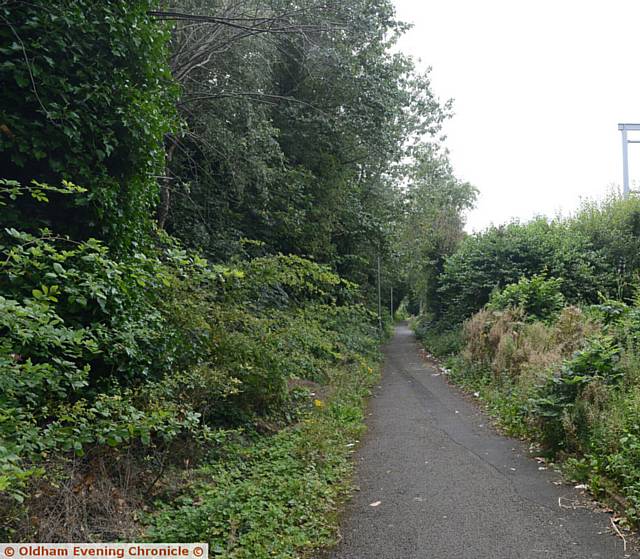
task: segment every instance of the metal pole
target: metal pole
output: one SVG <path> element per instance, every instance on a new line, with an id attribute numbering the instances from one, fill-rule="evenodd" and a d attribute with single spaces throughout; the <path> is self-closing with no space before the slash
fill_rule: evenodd
<path id="1" fill-rule="evenodd" d="M 628 141 L 627 132 L 626 128 L 622 128 L 622 142 L 623 164 L 623 194 L 625 198 L 628 198 L 630 189 L 629 184 L 628 152 Z"/>
<path id="2" fill-rule="evenodd" d="M 381 262 L 380 255 L 378 255 L 377 262 L 377 280 L 378 286 L 377 284 L 378 296 L 378 315 L 379 327 L 382 331 L 381 302 Z"/>
<path id="3" fill-rule="evenodd" d="M 393 321 L 394 316 L 393 305 L 393 286 L 391 286 L 390 291 L 390 312 L 392 323 Z"/>

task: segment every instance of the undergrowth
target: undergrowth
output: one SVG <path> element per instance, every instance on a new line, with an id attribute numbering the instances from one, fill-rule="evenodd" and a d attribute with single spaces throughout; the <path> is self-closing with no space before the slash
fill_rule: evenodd
<path id="1" fill-rule="evenodd" d="M 115 260 L 110 250 L 98 240 L 74 241 L 44 229 L 37 234 L 10 229 L 0 235 L 0 440 L 0 539 L 7 541 L 76 541 L 137 539 L 142 532 L 141 511 L 150 508 L 169 482 L 178 485 L 179 472 L 211 467 L 233 485 L 237 460 L 248 460 L 255 468 L 254 488 L 245 494 L 238 490 L 237 510 L 252 506 L 251 491 L 268 493 L 274 481 L 267 476 L 283 466 L 278 448 L 289 448 L 292 472 L 316 471 L 319 487 L 346 466 L 330 443 L 333 430 L 345 437 L 361 420 L 360 404 L 378 355 L 379 336 L 375 316 L 363 306 L 359 289 L 324 266 L 299 257 L 278 255 L 214 266 L 167 237 L 159 247 Z M 26 187 L 15 181 L 4 181 L 0 194 L 9 199 L 30 195 L 45 200 L 50 193 L 74 195 L 77 188 L 69 184 L 60 188 L 37 183 Z M 278 434 L 236 453 L 228 446 L 239 431 Z M 318 443 L 321 457 L 292 451 L 312 444 Z M 325 512 L 325 496 L 317 493 L 317 509 Z M 316 394 L 312 399 L 304 388 L 311 386 Z M 160 538 L 163 524 L 158 520 L 156 536 Z M 199 541 L 216 535 L 200 532 Z M 194 515 L 183 510 L 185 522 Z M 275 526 L 265 517 L 264 526 Z"/>
<path id="2" fill-rule="evenodd" d="M 223 457 L 183 476 L 182 485 L 177 492 L 170 489 L 156 502 L 157 511 L 148 517 L 147 540 L 152 541 L 209 541 L 211 555 L 236 559 L 289 558 L 307 556 L 311 551 L 335 542 L 337 531 L 337 506 L 348 492 L 351 467 L 350 454 L 363 428 L 363 402 L 377 376 L 374 362 L 341 366 L 332 372 L 330 386 L 334 389 L 326 400 L 311 394 L 313 404 L 301 416 L 300 421 L 283 429 L 274 435 L 255 436 L 227 445 L 220 450 Z"/>
<path id="3" fill-rule="evenodd" d="M 530 290 L 534 284 L 520 282 L 506 289 L 510 296 L 495 295 L 489 305 L 474 315 L 459 328 L 456 335 L 462 342 L 458 351 L 448 341 L 455 336 L 449 331 L 415 329 L 428 350 L 446 360 L 451 380 L 479 397 L 508 434 L 539 442 L 543 453 L 562 464 L 571 479 L 588 483 L 594 494 L 623 496 L 627 521 L 637 524 L 640 518 L 640 391 L 638 387 L 640 358 L 640 314 L 638 303 L 630 304 L 604 299 L 601 304 L 582 307 L 567 306 L 559 310 L 554 298 L 552 312 L 527 312 L 523 305 L 512 306 L 513 293 L 522 287 Z"/>

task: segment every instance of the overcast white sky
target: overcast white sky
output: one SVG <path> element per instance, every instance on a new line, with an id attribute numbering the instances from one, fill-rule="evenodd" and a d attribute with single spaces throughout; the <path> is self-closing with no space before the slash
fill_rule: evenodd
<path id="1" fill-rule="evenodd" d="M 428 0 L 395 0 L 398 18 L 415 26 L 400 42 L 401 50 L 421 60 L 419 67 L 432 66 L 432 85 L 440 99 L 454 98 L 455 117 L 446 125 L 447 143 L 457 175 L 481 189 L 477 208 L 468 215 L 468 230 L 475 230 L 516 217 L 526 219 L 537 214 L 571 213 L 577 206 L 581 197 L 599 198 L 622 181 L 620 122 L 640 122 L 640 0 Z M 630 145 L 631 179 L 640 180 L 640 144 Z"/>

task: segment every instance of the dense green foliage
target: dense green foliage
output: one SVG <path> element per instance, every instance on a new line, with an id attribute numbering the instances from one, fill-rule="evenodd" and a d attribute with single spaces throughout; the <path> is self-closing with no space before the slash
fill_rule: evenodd
<path id="1" fill-rule="evenodd" d="M 536 274 L 543 274 L 553 278 L 562 278 L 562 292 L 570 302 L 596 301 L 598 291 L 613 287 L 602 254 L 593 245 L 588 235 L 573 228 L 569 223 L 540 218 L 526 224 L 512 223 L 505 226 L 490 228 L 484 232 L 466 238 L 452 256 L 446 260 L 439 284 L 438 293 L 442 300 L 442 316 L 449 322 L 460 322 L 478 310 L 488 301 L 493 290 Z"/>
<path id="2" fill-rule="evenodd" d="M 563 219 L 538 218 L 526 223 L 513 222 L 503 226 L 493 226 L 484 231 L 463 238 L 461 234 L 446 249 L 440 248 L 434 252 L 440 257 L 427 256 L 420 259 L 423 264 L 412 264 L 419 270 L 421 265 L 427 268 L 410 282 L 424 302 L 423 311 L 430 313 L 430 320 L 444 328 L 460 324 L 488 303 L 493 293 L 521 280 L 525 281 L 517 290 L 522 292 L 534 276 L 542 276 L 551 281 L 558 279 L 560 292 L 566 301 L 573 304 L 597 303 L 600 294 L 629 301 L 632 296 L 640 263 L 637 256 L 639 232 L 637 223 L 640 218 L 640 200 L 633 198 L 624 202 L 613 197 L 599 204 L 585 204 L 574 217 Z M 559 306 L 559 299 L 552 306 Z"/>
<path id="3" fill-rule="evenodd" d="M 152 211 L 157 203 L 156 175 L 162 174 L 164 157 L 163 136 L 173 127 L 175 91 L 167 63 L 166 34 L 147 14 L 154 1 L 105 2 L 60 0 L 43 7 L 37 3 L 10 1 L 0 5 L 0 80 L 3 84 L 0 106 L 0 166 L 3 176 L 26 184 L 33 179 L 52 184 L 68 179 L 86 188 L 86 194 L 71 199 L 53 196 L 50 204 L 44 208 L 27 200 L 1 213 L 0 226 L 34 229 L 42 225 L 83 238 L 95 236 L 120 249 L 126 249 L 150 232 Z"/>
<path id="4" fill-rule="evenodd" d="M 354 3 L 175 0 L 160 4 L 149 0 L 95 2 L 54 0 L 46 4 L 9 0 L 0 4 L 0 73 L 4 89 L 0 103 L 0 503 L 0 538 L 5 541 L 91 541 L 144 538 L 210 541 L 212 553 L 240 557 L 295 556 L 335 539 L 335 503 L 348 489 L 349 449 L 362 425 L 362 403 L 375 376 L 381 317 L 376 317 L 376 263 L 381 262 L 383 306 L 389 308 L 390 288 L 396 288 L 395 309 L 409 287 L 399 270 L 411 260 L 400 248 L 398 226 L 410 214 L 426 229 L 440 209 L 448 213 L 426 251 L 451 250 L 462 234 L 460 212 L 472 202 L 474 190 L 456 181 L 437 137 L 451 105 L 437 101 L 428 81 L 393 45 L 406 26 L 396 21 L 390 0 L 359 0 Z"/>
<path id="5" fill-rule="evenodd" d="M 264 559 L 271 557 L 293 558 L 335 542 L 335 531 L 339 500 L 344 498 L 351 469 L 349 458 L 357 437 L 362 430 L 363 400 L 378 377 L 373 371 L 374 344 L 351 333 L 352 342 L 358 339 L 370 348 L 366 358 L 333 369 L 331 383 L 336 391 L 326 399 L 314 391 L 314 404 L 306 410 L 300 423 L 282 430 L 272 437 L 259 439 L 253 444 L 227 444 L 222 450 L 225 459 L 206 466 L 190 476 L 190 483 L 181 480 L 181 491 L 169 490 L 146 536 L 151 541 L 210 541 L 212 557 Z"/>
<path id="6" fill-rule="evenodd" d="M 437 314 L 449 323 L 459 323 L 481 308 L 488 301 L 493 290 L 537 274 L 562 279 L 561 292 L 568 302 L 576 304 L 598 302 L 599 293 L 628 301 L 632 296 L 637 273 L 639 269 L 638 252 L 640 200 L 633 198 L 626 201 L 610 198 L 599 204 L 590 203 L 583 206 L 573 218 L 550 220 L 539 218 L 525 224 L 511 223 L 505 226 L 492 227 L 481 233 L 466 238 L 446 261 L 443 273 L 439 276 L 438 296 L 433 304 Z"/>
<path id="7" fill-rule="evenodd" d="M 522 309 L 528 318 L 536 320 L 547 320 L 555 318 L 564 306 L 565 300 L 561 290 L 563 280 L 559 278 L 546 279 L 539 275 L 533 275 L 530 279 L 524 276 L 516 283 L 507 285 L 504 289 L 493 291 L 488 304 L 488 308 L 496 310 L 505 310 L 511 308 Z"/>
<path id="8" fill-rule="evenodd" d="M 38 536 L 21 528 L 24 505 L 36 506 L 27 490 L 31 478 L 52 493 L 60 482 L 58 468 L 85 455 L 88 469 L 100 446 L 152 455 L 192 441 L 204 450 L 216 444 L 216 427 L 243 424 L 260 416 L 292 420 L 296 413 L 289 382 L 297 378 L 329 383 L 331 367 L 371 352 L 371 343 L 376 338 L 373 318 L 358 302 L 356 287 L 340 279 L 327 268 L 297 257 L 274 257 L 255 259 L 232 268 L 215 266 L 176 247 L 114 260 L 106 247 L 94 239 L 78 242 L 43 231 L 38 236 L 8 229 L 0 247 L 4 273 L 0 282 L 0 327 L 4 335 L 0 344 L 2 418 L 0 428 L 3 444 L 0 459 L 0 487 L 7 497 L 4 513 L 5 538 L 11 538 L 14 530 L 23 535 Z"/>
<path id="9" fill-rule="evenodd" d="M 164 252 L 162 257 L 137 254 L 126 260 L 114 261 L 97 240 L 78 243 L 15 232 L 7 237 L 3 251 L 7 283 L 2 285 L 0 362 L 3 366 L 2 403 L 2 489 L 14 498 L 17 506 L 7 508 L 6 529 L 18 526 L 29 476 L 53 490 L 60 474 L 49 466 L 86 456 L 88 468 L 100 445 L 129 452 L 137 448 L 141 456 L 165 451 L 190 439 L 204 449 L 216 444 L 215 428 L 243 424 L 258 416 L 269 416 L 280 422 L 297 415 L 289 383 L 293 378 L 310 379 L 326 385 L 330 380 L 331 368 L 370 352 L 375 330 L 371 316 L 355 303 L 355 289 L 319 265 L 293 257 L 262 258 L 234 268 L 211 267 L 197 257 L 174 248 Z"/>

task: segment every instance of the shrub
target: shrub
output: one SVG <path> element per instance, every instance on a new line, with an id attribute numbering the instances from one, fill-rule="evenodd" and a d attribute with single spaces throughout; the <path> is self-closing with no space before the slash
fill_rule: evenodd
<path id="1" fill-rule="evenodd" d="M 589 386 L 596 382 L 606 385 L 616 384 L 621 378 L 623 374 L 619 366 L 621 349 L 610 336 L 600 336 L 592 338 L 585 348 L 575 353 L 572 359 L 566 361 L 558 372 L 552 376 L 536 398 L 532 399 L 533 412 L 540 418 L 544 441 L 553 448 L 561 448 L 567 446 L 567 433 L 585 410 L 582 402 Z M 578 426 L 576 431 L 585 431 Z"/>
<path id="2" fill-rule="evenodd" d="M 500 291 L 494 291 L 488 303 L 488 308 L 498 310 L 504 310 L 508 308 L 521 308 L 529 320 L 542 320 L 547 321 L 555 319 L 564 306 L 565 299 L 560 290 L 563 282 L 562 278 L 552 278 L 548 279 L 540 275 L 535 275 L 530 278 L 522 278 L 516 283 L 507 285 Z"/>
<path id="3" fill-rule="evenodd" d="M 81 456 L 90 445 L 123 446 L 136 439 L 149 445 L 153 437 L 175 438 L 184 430 L 197 431 L 199 414 L 189 408 L 188 402 L 180 405 L 165 394 L 148 402 L 148 395 L 158 387 L 181 354 L 180 336 L 169 328 L 170 323 L 157 304 L 173 275 L 164 265 L 141 255 L 121 263 L 111 260 L 105 247 L 95 240 L 78 243 L 55 237 L 45 230 L 40 237 L 11 230 L 0 246 L 3 273 L 0 277 L 0 331 L 2 335 L 0 343 L 0 400 L 3 409 L 0 430 L 6 453 L 0 467 L 4 475 L 2 487 L 17 499 L 22 499 L 26 472 L 35 474 L 42 455 L 71 452 Z"/>
<path id="4" fill-rule="evenodd" d="M 493 291 L 518 282 L 522 278 L 542 274 L 563 279 L 560 289 L 567 300 L 574 303 L 584 301 L 596 303 L 598 291 L 604 290 L 609 277 L 602 255 L 595 250 L 586 234 L 569 230 L 568 224 L 558 220 L 549 222 L 541 217 L 526 224 L 514 223 L 499 227 L 492 227 L 483 232 L 464 239 L 454 254 L 447 258 L 439 282 L 439 318 L 451 323 L 459 323 L 479 310 L 488 302 Z"/>
<path id="5" fill-rule="evenodd" d="M 462 348 L 463 344 L 462 333 L 460 327 L 447 328 L 441 323 L 434 321 L 431 315 L 422 315 L 416 319 L 412 326 L 417 337 L 431 353 L 439 357 L 444 357 L 457 354 Z"/>
<path id="6" fill-rule="evenodd" d="M 447 258 L 437 281 L 439 285 L 435 299 L 430 303 L 429 309 L 438 313 L 437 319 L 443 319 L 449 323 L 460 323 L 486 304 L 495 290 L 517 282 L 522 278 L 543 274 L 548 277 L 563 279 L 559 288 L 566 301 L 572 304 L 597 304 L 600 294 L 631 302 L 634 292 L 635 276 L 640 268 L 640 198 L 624 199 L 612 197 L 601 203 L 586 203 L 573 218 L 550 220 L 537 218 L 527 223 L 512 223 L 498 227 L 493 227 L 464 239 L 454 253 Z"/>
<path id="7" fill-rule="evenodd" d="M 605 265 L 599 273 L 602 277 L 603 292 L 612 297 L 629 301 L 633 298 L 637 272 L 640 268 L 640 198 L 633 196 L 625 199 L 617 195 L 612 195 L 601 202 L 586 202 L 573 219 L 569 220 L 569 233 L 587 237 L 591 245 L 598 253 Z"/>

